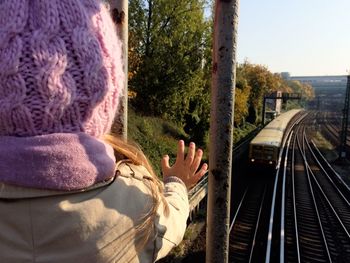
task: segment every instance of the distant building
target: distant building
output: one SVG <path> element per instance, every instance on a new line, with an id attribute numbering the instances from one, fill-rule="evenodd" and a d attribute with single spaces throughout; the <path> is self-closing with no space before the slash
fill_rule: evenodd
<path id="1" fill-rule="evenodd" d="M 289 72 L 282 72 L 280 73 L 282 78 L 286 80 L 290 80 L 291 76 Z"/>
<path id="2" fill-rule="evenodd" d="M 347 80 L 347 76 L 345 75 L 335 75 L 333 76 L 294 76 L 290 77 L 290 80 L 296 80 L 301 82 L 302 83 L 310 84 L 311 85 L 316 89 L 319 87 L 346 87 Z"/>
<path id="3" fill-rule="evenodd" d="M 331 76 L 292 76 L 290 80 L 296 80 L 302 83 L 308 84 L 312 86 L 314 90 L 315 94 L 315 99 L 313 107 L 315 107 L 319 110 L 323 110 L 325 109 L 335 111 L 339 111 L 343 108 L 344 104 L 344 99 L 346 90 L 347 82 L 347 75 L 333 75 Z"/>

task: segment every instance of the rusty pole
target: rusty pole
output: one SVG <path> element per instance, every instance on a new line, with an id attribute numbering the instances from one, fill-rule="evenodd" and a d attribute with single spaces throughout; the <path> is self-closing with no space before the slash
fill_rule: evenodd
<path id="1" fill-rule="evenodd" d="M 347 84 L 346 93 L 345 97 L 344 108 L 342 112 L 343 115 L 342 120 L 342 127 L 340 137 L 340 147 L 339 158 L 340 160 L 344 160 L 346 157 L 347 136 L 349 117 L 349 112 L 350 92 L 350 75 L 348 75 L 347 78 Z"/>
<path id="2" fill-rule="evenodd" d="M 215 6 L 213 58 L 211 103 L 210 140 L 209 175 L 208 198 L 207 223 L 207 230 L 206 263 L 212 263 L 217 262 L 224 263 L 228 263 L 229 243 L 229 232 L 230 202 L 231 182 L 232 160 L 232 145 L 234 110 L 234 97 L 236 65 L 236 52 L 238 17 L 238 10 L 239 0 L 216 0 Z"/>
<path id="3" fill-rule="evenodd" d="M 119 113 L 114 121 L 115 132 L 120 135 L 125 139 L 127 138 L 127 115 L 128 93 L 128 0 L 107 0 L 111 13 L 113 19 L 116 24 L 118 33 L 122 43 L 123 68 L 125 73 L 125 84 L 123 91 L 121 95 L 120 105 L 118 111 Z"/>

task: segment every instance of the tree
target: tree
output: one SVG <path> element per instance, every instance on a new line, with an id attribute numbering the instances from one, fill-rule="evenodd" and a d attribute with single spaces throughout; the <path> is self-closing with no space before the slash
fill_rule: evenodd
<path id="1" fill-rule="evenodd" d="M 286 81 L 287 85 L 291 88 L 292 92 L 296 93 L 300 93 L 303 99 L 305 100 L 309 100 L 313 99 L 315 95 L 312 86 L 306 83 L 301 83 L 300 81 L 294 80 L 288 80 L 290 81 Z"/>
<path id="2" fill-rule="evenodd" d="M 204 18 L 203 8 L 204 0 L 130 0 L 130 37 L 131 49 L 137 53 L 140 63 L 130 64 L 130 69 L 133 73 L 129 88 L 137 92 L 134 104 L 148 114 L 157 115 L 180 122 L 184 121 L 184 116 L 190 109 L 191 101 L 195 100 L 198 95 L 202 93 L 205 86 L 207 76 L 203 74 L 204 65 L 207 60 L 204 56 L 207 42 L 205 38 L 210 26 Z"/>
<path id="3" fill-rule="evenodd" d="M 237 118 L 235 118 L 235 122 L 239 125 L 243 120 L 243 116 L 246 116 L 247 121 L 254 124 L 258 121 L 258 116 L 261 116 L 262 105 L 264 96 L 273 92 L 280 91 L 289 93 L 293 92 L 298 93 L 302 93 L 302 96 L 306 98 L 311 98 L 314 96 L 312 87 L 308 85 L 293 81 L 287 81 L 282 78 L 280 74 L 270 72 L 266 66 L 252 64 L 246 61 L 242 64 L 238 65 L 237 72 L 237 88 L 236 103 L 239 110 L 236 110 Z M 248 109 L 243 109 L 246 102 Z M 247 97 L 247 102 L 244 101 Z M 244 89 L 244 87 L 250 87 L 248 88 Z"/>
<path id="4" fill-rule="evenodd" d="M 252 123 L 255 123 L 261 111 L 263 99 L 263 96 L 268 93 L 278 90 L 280 87 L 280 83 L 274 74 L 273 74 L 264 66 L 251 64 L 246 61 L 244 63 L 238 66 L 238 72 L 242 75 L 241 78 L 245 79 L 251 88 L 248 103 L 249 103 L 247 120 Z"/>
<path id="5" fill-rule="evenodd" d="M 234 121 L 235 125 L 238 126 L 243 123 L 248 114 L 248 101 L 251 94 L 250 95 L 251 88 L 248 84 L 247 80 L 245 79 L 241 73 L 242 72 L 238 70 L 236 80 L 235 99 L 235 103 L 234 110 L 235 108 Z"/>

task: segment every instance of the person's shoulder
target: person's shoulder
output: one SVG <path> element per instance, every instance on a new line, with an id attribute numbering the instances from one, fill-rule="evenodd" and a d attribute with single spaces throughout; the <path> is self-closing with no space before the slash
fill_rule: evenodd
<path id="1" fill-rule="evenodd" d="M 133 178 L 141 181 L 146 180 L 152 178 L 152 176 L 150 173 L 144 166 L 135 164 L 128 160 L 125 160 L 118 162 L 116 166 L 116 174 L 117 176 L 121 176 L 127 178 Z"/>
<path id="2" fill-rule="evenodd" d="M 150 173 L 144 166 L 135 164 L 128 160 L 124 160 L 119 162 L 118 162 L 116 166 L 116 176 L 123 180 L 124 181 L 126 181 L 128 185 L 132 184 L 138 187 L 145 188 L 149 189 L 149 184 L 152 183 L 152 176 Z"/>

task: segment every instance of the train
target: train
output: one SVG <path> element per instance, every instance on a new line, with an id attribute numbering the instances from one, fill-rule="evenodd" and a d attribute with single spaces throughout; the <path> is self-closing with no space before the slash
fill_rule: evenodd
<path id="1" fill-rule="evenodd" d="M 256 136 L 250 143 L 249 148 L 249 159 L 251 164 L 257 165 L 261 165 L 271 167 L 276 167 L 278 161 L 280 149 L 284 137 L 284 133 L 287 128 L 289 123 L 296 115 L 302 111 L 301 109 L 293 109 L 295 110 L 290 110 L 281 114 L 265 126 Z"/>

